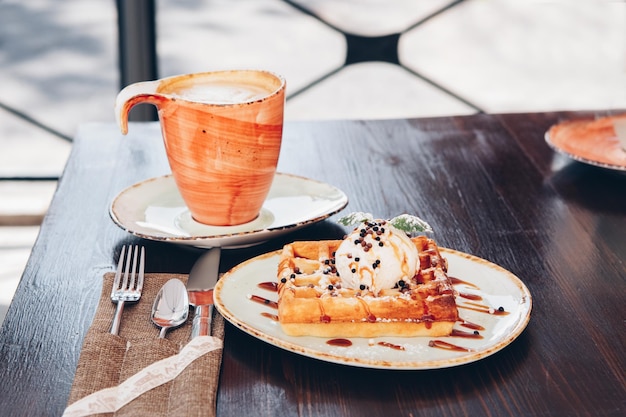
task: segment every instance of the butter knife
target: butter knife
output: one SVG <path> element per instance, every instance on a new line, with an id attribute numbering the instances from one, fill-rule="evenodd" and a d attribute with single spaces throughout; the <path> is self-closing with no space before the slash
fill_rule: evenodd
<path id="1" fill-rule="evenodd" d="M 187 290 L 189 298 L 189 304 L 195 308 L 191 334 L 192 339 L 198 336 L 203 336 L 210 335 L 213 307 L 213 290 L 218 279 L 221 249 L 218 247 L 211 249 L 200 257 L 193 266 L 190 272 L 187 284 Z"/>

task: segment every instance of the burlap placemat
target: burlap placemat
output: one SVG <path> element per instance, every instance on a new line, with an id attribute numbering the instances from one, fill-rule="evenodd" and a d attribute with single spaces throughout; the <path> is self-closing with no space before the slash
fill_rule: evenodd
<path id="1" fill-rule="evenodd" d="M 171 274 L 146 274 L 141 299 L 136 303 L 126 303 L 118 337 L 109 333 L 116 305 L 110 301 L 110 293 L 115 273 L 106 273 L 103 278 L 102 292 L 93 322 L 85 337 L 69 399 L 68 405 L 96 391 L 118 385 L 148 365 L 178 353 L 190 340 L 192 313 L 185 325 L 169 330 L 165 339 L 159 339 L 159 328 L 152 323 L 150 316 L 152 305 L 158 291 L 168 279 L 177 278 L 186 284 L 187 275 Z M 112 414 L 98 414 L 98 416 L 214 416 L 216 396 L 222 356 L 222 349 L 209 352 L 195 360 L 174 379 L 145 393 Z M 212 335 L 220 339 L 224 338 L 224 318 L 214 309 Z"/>

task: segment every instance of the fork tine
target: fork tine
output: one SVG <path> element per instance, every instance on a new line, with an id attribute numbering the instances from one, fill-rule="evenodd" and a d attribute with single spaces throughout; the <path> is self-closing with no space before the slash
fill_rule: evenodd
<path id="1" fill-rule="evenodd" d="M 145 262 L 145 249 L 142 245 L 141 249 L 140 262 L 138 275 L 137 286 L 137 291 L 141 292 L 142 290 L 144 278 Z"/>
<path id="2" fill-rule="evenodd" d="M 129 249 L 126 258 L 126 260 L 124 268 L 124 273 L 122 285 L 122 290 L 126 290 L 127 288 L 129 275 L 129 271 L 132 257 L 132 246 L 129 245 Z"/>
<path id="3" fill-rule="evenodd" d="M 139 261 L 139 267 L 137 267 L 140 247 L 137 245 L 128 245 L 128 251 L 125 244 L 121 251 L 118 263 L 115 280 L 111 294 L 111 301 L 117 305 L 111 326 L 110 333 L 115 335 L 119 334 L 120 325 L 125 302 L 137 302 L 141 297 L 141 293 L 144 279 L 145 259 L 145 250 L 143 246 L 141 248 L 141 255 Z M 122 282 L 120 288 L 120 282 L 123 269 L 124 273 Z M 130 274 L 130 282 L 129 279 L 129 272 Z"/>
<path id="4" fill-rule="evenodd" d="M 125 244 L 122 248 L 119 258 L 118 264 L 114 281 L 112 288 L 112 296 L 115 291 L 119 289 L 120 282 L 123 264 L 124 256 L 126 247 Z"/>
<path id="5" fill-rule="evenodd" d="M 129 287 L 127 287 L 131 290 L 135 288 L 135 284 L 137 267 L 137 260 L 139 249 L 138 245 L 134 245 L 134 251 L 132 264 L 130 281 L 129 283 Z"/>

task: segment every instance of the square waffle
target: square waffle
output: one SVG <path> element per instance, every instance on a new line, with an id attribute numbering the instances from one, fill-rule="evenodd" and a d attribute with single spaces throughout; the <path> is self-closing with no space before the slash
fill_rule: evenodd
<path id="1" fill-rule="evenodd" d="M 398 281 L 394 288 L 381 290 L 374 292 L 362 284 L 359 288 L 345 288 L 335 268 L 335 254 L 342 240 L 311 241 L 292 242 L 283 247 L 278 268 L 278 316 L 281 327 L 286 334 L 294 336 L 343 337 L 362 337 L 397 336 L 401 337 L 449 335 L 458 317 L 454 289 L 447 275 L 447 261 L 441 255 L 435 241 L 425 236 L 418 236 L 410 239 L 416 247 L 419 259 L 419 269 L 412 279 Z"/>

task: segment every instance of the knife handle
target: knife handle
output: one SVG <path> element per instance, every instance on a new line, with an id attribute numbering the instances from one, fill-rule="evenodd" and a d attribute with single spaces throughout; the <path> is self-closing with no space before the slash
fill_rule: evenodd
<path id="1" fill-rule="evenodd" d="M 195 307 L 195 313 L 194 318 L 192 324 L 191 337 L 192 339 L 198 336 L 206 336 L 210 335 L 211 331 L 212 315 L 213 305 L 199 305 Z"/>

